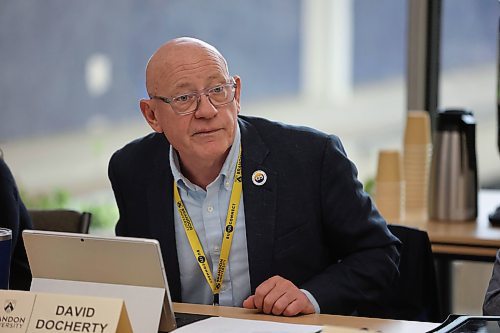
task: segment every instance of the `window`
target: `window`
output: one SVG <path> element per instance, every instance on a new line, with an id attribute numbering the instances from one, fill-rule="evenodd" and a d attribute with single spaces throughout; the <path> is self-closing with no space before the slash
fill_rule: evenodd
<path id="1" fill-rule="evenodd" d="M 473 111 L 476 119 L 476 145 L 478 164 L 478 178 L 481 186 L 497 187 L 500 176 L 500 157 L 497 145 L 497 65 L 498 23 L 498 1 L 450 0 L 443 0 L 442 5 L 441 60 L 439 96 L 439 108 L 460 107 L 469 109 Z"/>

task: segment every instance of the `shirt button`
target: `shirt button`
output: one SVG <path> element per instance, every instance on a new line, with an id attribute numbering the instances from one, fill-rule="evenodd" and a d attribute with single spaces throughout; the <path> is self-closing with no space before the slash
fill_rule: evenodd
<path id="1" fill-rule="evenodd" d="M 230 188 L 230 183 L 231 182 L 227 181 L 225 183 L 225 188 L 228 189 Z"/>
<path id="2" fill-rule="evenodd" d="M 220 254 L 220 247 L 218 246 L 214 246 L 213 251 L 214 254 Z"/>
<path id="3" fill-rule="evenodd" d="M 227 284 L 225 283 L 224 282 L 221 286 L 221 291 L 223 292 L 227 290 Z"/>
<path id="4" fill-rule="evenodd" d="M 211 213 L 213 212 L 213 207 L 212 206 L 208 206 L 207 209 L 208 212 Z"/>

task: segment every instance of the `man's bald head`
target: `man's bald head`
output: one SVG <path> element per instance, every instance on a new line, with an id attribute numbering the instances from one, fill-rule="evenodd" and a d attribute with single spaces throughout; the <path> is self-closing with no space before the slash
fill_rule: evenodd
<path id="1" fill-rule="evenodd" d="M 169 41 L 161 46 L 151 57 L 148 62 L 146 69 L 146 85 L 147 91 L 150 96 L 157 95 L 160 84 L 171 75 L 184 68 L 184 66 L 195 65 L 204 57 L 209 57 L 217 59 L 220 63 L 221 69 L 227 76 L 229 75 L 227 63 L 223 56 L 216 48 L 209 44 L 198 39 L 187 37 L 181 37 Z"/>

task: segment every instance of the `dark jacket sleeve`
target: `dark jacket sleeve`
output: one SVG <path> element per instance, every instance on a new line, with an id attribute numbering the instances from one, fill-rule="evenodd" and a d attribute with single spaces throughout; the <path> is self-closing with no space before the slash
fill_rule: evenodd
<path id="1" fill-rule="evenodd" d="M 108 176 L 110 180 L 115 197 L 119 212 L 119 219 L 115 227 L 115 234 L 118 236 L 123 236 L 127 235 L 126 228 L 126 222 L 124 219 L 126 216 L 125 211 L 124 202 L 122 198 L 122 194 L 120 188 L 120 183 L 117 179 L 116 171 L 117 159 L 117 153 L 115 153 L 110 160 L 108 167 Z"/>
<path id="2" fill-rule="evenodd" d="M 12 230 L 12 247 L 10 279 L 9 289 L 29 290 L 31 282 L 31 274 L 28 262 L 22 237 L 23 230 L 32 228 L 30 217 L 21 199 L 15 182 L 11 172 L 4 161 L 0 158 L 0 226 Z"/>
<path id="3" fill-rule="evenodd" d="M 362 185 L 357 179 L 357 171 L 354 165 L 347 157 L 340 141 L 336 136 L 329 136 L 325 147 L 321 172 L 321 194 L 322 216 L 324 231 L 329 241 L 330 250 L 338 258 L 338 262 L 333 262 L 322 272 L 316 275 L 300 287 L 307 290 L 317 299 L 322 313 L 352 314 L 359 304 L 379 299 L 384 291 L 390 286 L 398 275 L 399 251 L 401 245 L 398 239 L 390 233 L 384 220 L 375 207 L 370 197 L 363 190 Z"/>
<path id="4" fill-rule="evenodd" d="M 148 224 L 143 222 L 149 221 L 148 208 L 149 203 L 146 197 L 147 190 L 151 184 L 157 184 L 164 176 L 158 172 L 157 167 L 159 164 L 165 169 L 169 166 L 168 159 L 169 145 L 163 134 L 153 133 L 141 138 L 137 139 L 118 150 L 112 155 L 108 167 L 108 175 L 115 197 L 119 212 L 119 218 L 115 227 L 115 232 L 117 236 L 128 236 L 149 238 L 160 237 L 160 235 L 155 235 L 150 232 Z M 156 202 L 161 202 L 159 198 L 155 198 Z"/>

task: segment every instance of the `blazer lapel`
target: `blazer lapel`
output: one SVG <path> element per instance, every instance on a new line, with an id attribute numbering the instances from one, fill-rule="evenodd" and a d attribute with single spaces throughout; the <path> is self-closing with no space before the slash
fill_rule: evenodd
<path id="1" fill-rule="evenodd" d="M 161 250 L 170 292 L 173 301 L 181 302 L 181 291 L 180 276 L 175 237 L 175 232 L 173 208 L 173 179 L 169 165 L 169 145 L 163 146 L 161 151 L 156 152 L 157 158 L 154 170 L 151 170 L 151 176 L 148 185 L 147 194 L 148 202 L 149 226 L 151 233 L 161 243 Z"/>
<path id="2" fill-rule="evenodd" d="M 264 161 L 269 152 L 267 147 L 256 130 L 252 125 L 239 117 L 239 122 L 242 140 L 243 195 L 244 202 L 246 231 L 251 287 L 253 293 L 258 285 L 260 285 L 269 275 L 273 270 L 273 257 L 275 224 L 276 212 L 277 188 L 278 174 L 271 168 L 265 165 Z M 267 176 L 266 182 L 262 185 L 255 185 L 252 180 L 252 174 L 258 170 L 264 171 Z"/>

